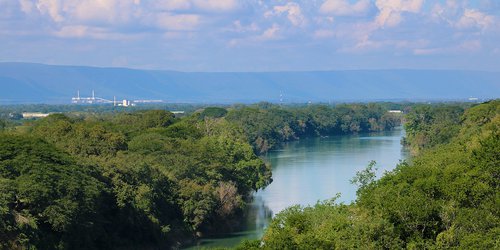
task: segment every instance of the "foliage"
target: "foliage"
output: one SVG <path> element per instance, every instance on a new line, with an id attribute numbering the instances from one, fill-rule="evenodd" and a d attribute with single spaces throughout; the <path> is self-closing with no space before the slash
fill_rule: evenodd
<path id="1" fill-rule="evenodd" d="M 357 171 L 356 175 L 350 180 L 351 184 L 354 184 L 358 186 L 357 194 L 360 195 L 361 192 L 368 188 L 368 186 L 374 183 L 376 175 L 377 168 L 376 167 L 376 163 L 375 161 L 371 161 L 365 169 L 360 171 Z"/>
<path id="2" fill-rule="evenodd" d="M 54 113 L 45 118 L 28 122 L 0 134 L 0 248 L 72 249 L 149 248 L 179 247 L 182 241 L 224 229 L 229 231 L 238 226 L 238 220 L 252 192 L 264 188 L 272 181 L 270 166 L 255 154 L 265 152 L 283 142 L 305 136 L 352 133 L 390 129 L 398 124 L 400 118 L 387 113 L 385 106 L 373 104 L 339 105 L 335 107 L 320 105 L 296 107 L 282 107 L 267 103 L 261 103 L 253 106 L 235 106 L 229 111 L 219 107 L 209 107 L 198 113 L 180 118 L 165 110 L 126 110 L 104 106 L 55 107 L 42 105 L 2 107 L 1 114 L 29 111 L 38 108 L 42 112 L 74 111 L 71 113 Z M 248 247 L 261 246 L 256 242 L 246 242 Z M 320 204 L 327 210 L 330 203 Z M 352 209 L 345 207 L 341 214 Z"/>
<path id="3" fill-rule="evenodd" d="M 271 168 L 255 155 L 242 130 L 222 118 L 206 117 L 202 120 L 192 117 L 187 117 L 179 121 L 172 113 L 159 110 L 148 110 L 128 113 L 89 115 L 83 117 L 54 114 L 27 125 L 27 130 L 0 134 L 0 217 L 0 242 L 2 248 L 28 248 L 32 246 L 43 249 L 104 248 L 136 248 L 178 246 L 182 240 L 223 228 L 229 229 L 243 209 L 248 196 L 251 192 L 265 187 L 271 182 Z"/>
<path id="4" fill-rule="evenodd" d="M 202 119 L 206 118 L 204 117 L 216 118 L 220 118 L 225 116 L 228 112 L 225 108 L 217 107 L 206 107 L 200 114 L 199 118 Z"/>
<path id="5" fill-rule="evenodd" d="M 463 110 L 454 106 L 424 106 L 415 108 L 407 117 L 408 143 L 420 147 L 418 155 L 411 159 L 411 163 L 402 162 L 392 171 L 385 174 L 381 179 L 373 181 L 372 163 L 365 171 L 359 172 L 353 181 L 359 184 L 358 197 L 355 203 L 345 205 L 327 201 L 312 207 L 291 207 L 276 216 L 263 237 L 260 245 L 252 244 L 253 248 L 274 249 L 467 249 L 500 249 L 500 244 L 499 173 L 500 159 L 500 101 L 496 100 Z M 425 137 L 425 143 L 421 144 L 421 136 Z M 448 127 L 452 131 L 445 131 Z"/>
<path id="6" fill-rule="evenodd" d="M 27 136 L 1 134 L 0 139 L 0 236 L 0 247 L 5 248 L 21 248 L 27 244 L 34 245 L 41 249 L 69 248 L 74 249 L 83 247 L 92 248 L 97 246 L 105 239 L 92 238 L 99 224 L 99 218 L 95 216 L 103 185 L 98 179 L 93 176 L 93 170 L 80 166 L 70 157 L 42 140 Z"/>
<path id="7" fill-rule="evenodd" d="M 457 105 L 442 105 L 438 106 L 424 105 L 418 105 L 412 109 L 405 117 L 406 142 L 414 154 L 416 154 L 420 151 L 427 148 L 431 148 L 439 144 L 447 143 L 459 133 L 461 118 L 464 111 L 464 107 Z"/>
<path id="8" fill-rule="evenodd" d="M 227 120 L 235 123 L 242 127 L 250 142 L 257 153 L 264 153 L 271 149 L 278 147 L 281 143 L 307 136 L 319 136 L 388 130 L 392 129 L 400 124 L 401 118 L 398 114 L 390 114 L 381 104 L 348 104 L 338 105 L 334 107 L 323 105 L 313 105 L 302 107 L 283 107 L 266 103 L 262 103 L 255 106 L 249 106 L 238 107 L 229 111 L 226 117 Z"/>

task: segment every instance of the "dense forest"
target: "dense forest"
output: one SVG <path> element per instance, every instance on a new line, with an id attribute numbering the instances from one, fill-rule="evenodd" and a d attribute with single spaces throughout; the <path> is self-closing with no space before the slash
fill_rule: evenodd
<path id="1" fill-rule="evenodd" d="M 321 105 L 310 105 L 298 107 L 283 107 L 266 103 L 262 103 L 258 105 L 238 107 L 234 108 L 227 114 L 226 119 L 242 128 L 249 141 L 253 146 L 257 153 L 264 153 L 271 149 L 277 148 L 284 142 L 310 136 L 320 136 L 350 134 L 354 133 L 365 132 L 389 130 L 401 124 L 401 115 L 388 112 L 387 106 L 380 104 L 341 104 L 333 106 Z"/>
<path id="2" fill-rule="evenodd" d="M 252 106 L 236 105 L 228 108 L 214 107 L 195 110 L 191 115 L 180 118 L 165 110 L 137 110 L 133 112 L 110 110 L 102 113 L 98 110 L 57 113 L 39 120 L 0 119 L 0 248 L 13 249 L 91 249 L 176 247 L 183 242 L 215 231 L 228 230 L 235 226 L 253 191 L 266 187 L 272 181 L 270 166 L 257 156 L 279 146 L 283 142 L 309 136 L 352 133 L 390 129 L 399 124 L 401 117 L 387 112 L 387 105 L 373 104 L 358 104 L 330 106 L 316 105 L 289 107 L 262 103 Z M 16 110 L 15 106 L 3 110 Z"/>
<path id="3" fill-rule="evenodd" d="M 406 144 L 414 150 L 415 156 L 408 162 L 403 162 L 379 179 L 375 180 L 374 168 L 376 163 L 371 163 L 364 171 L 360 171 L 351 181 L 358 185 L 357 200 L 351 204 L 335 203 L 335 198 L 321 202 L 311 207 L 292 206 L 275 216 L 262 239 L 243 243 L 239 249 L 440 249 L 500 249 L 500 121 L 500 100 L 495 100 L 469 108 L 455 105 L 417 105 L 407 114 L 405 127 L 407 132 Z"/>
<path id="4" fill-rule="evenodd" d="M 103 248 L 174 245 L 191 234 L 210 231 L 211 227 L 222 227 L 217 223 L 228 223 L 241 209 L 250 191 L 265 187 L 270 181 L 271 172 L 268 166 L 254 154 L 252 149 L 238 129 L 222 120 L 207 124 L 189 119 L 177 121 L 170 112 L 153 110 L 133 113 L 123 113 L 116 116 L 80 119 L 58 114 L 53 115 L 34 123 L 27 133 L 5 133 L 0 136 L 1 196 L 0 200 L 1 214 L 0 234 L 3 246 L 7 248 L 20 248 L 33 245 L 41 249 Z"/>

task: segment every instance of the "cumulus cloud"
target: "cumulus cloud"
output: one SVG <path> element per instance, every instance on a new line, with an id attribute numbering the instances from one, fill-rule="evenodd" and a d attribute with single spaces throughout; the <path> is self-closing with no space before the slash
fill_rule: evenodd
<path id="1" fill-rule="evenodd" d="M 108 30 L 123 31 L 127 32 L 127 27 L 142 27 L 146 30 L 152 30 L 159 29 L 165 31 L 193 31 L 199 27 L 204 14 L 208 12 L 224 12 L 233 10 L 238 7 L 238 2 L 233 0 L 139 0 L 28 0 L 17 0 L 21 11 L 27 14 L 36 14 L 48 18 L 52 24 L 53 33 L 59 37 L 86 37 L 103 39 L 105 32 L 101 32 L 100 27 Z"/>
<path id="2" fill-rule="evenodd" d="M 388 9 L 394 11 L 401 12 L 403 11 L 412 12 L 416 13 L 420 11 L 423 4 L 424 0 L 376 0 L 375 3 L 378 9 L 382 10 L 384 9 Z"/>
<path id="3" fill-rule="evenodd" d="M 278 39 L 280 38 L 279 33 L 280 29 L 279 25 L 275 24 L 273 24 L 272 27 L 269 28 L 264 31 L 261 35 L 257 37 L 257 40 L 273 40 Z"/>
<path id="4" fill-rule="evenodd" d="M 459 13 L 460 9 L 460 7 L 457 1 L 453 0 L 448 0 L 443 4 L 439 2 L 435 3 L 431 10 L 430 14 L 433 19 L 437 21 L 443 20 L 451 24 L 451 20 Z"/>
<path id="5" fill-rule="evenodd" d="M 464 28 L 468 28 L 475 27 L 482 29 L 485 29 L 489 27 L 495 23 L 495 17 L 490 15 L 488 15 L 477 10 L 471 9 L 465 9 L 463 14 L 456 24 L 456 27 L 464 29 Z"/>
<path id="6" fill-rule="evenodd" d="M 55 23 L 69 22 L 73 22 L 77 21 L 82 22 L 96 22 L 121 23 L 129 21 L 137 12 L 141 3 L 139 0 L 59 0 L 37 0 L 36 3 L 37 8 L 42 15 L 48 15 Z M 29 9 L 29 5 L 25 4 L 25 0 L 20 0 L 22 11 Z"/>
<path id="7" fill-rule="evenodd" d="M 360 0 L 352 4 L 351 4 L 346 0 L 327 0 L 320 6 L 320 12 L 333 15 L 340 16 L 353 16 L 366 14 L 370 7 L 370 0 Z"/>
<path id="8" fill-rule="evenodd" d="M 62 3 L 58 0 L 38 0 L 37 4 L 36 5 L 39 11 L 43 14 L 47 14 L 56 22 L 61 22 L 65 19 L 64 18 L 60 12 Z"/>
<path id="9" fill-rule="evenodd" d="M 149 0 L 153 1 L 154 5 L 164 10 L 172 11 L 183 10 L 189 10 L 194 8 L 199 9 L 205 11 L 212 11 L 221 12 L 235 10 L 238 6 L 238 2 L 235 0 Z"/>
<path id="10" fill-rule="evenodd" d="M 306 19 L 302 12 L 300 5 L 294 2 L 289 2 L 285 5 L 280 5 L 274 6 L 273 10 L 269 11 L 264 14 L 268 17 L 273 16 L 279 16 L 283 14 L 286 14 L 288 20 L 295 26 L 302 26 L 306 24 Z"/>
<path id="11" fill-rule="evenodd" d="M 194 3 L 197 7 L 205 10 L 218 11 L 230 11 L 236 9 L 238 6 L 238 2 L 235 0 L 195 0 Z"/>
<path id="12" fill-rule="evenodd" d="M 375 23 L 380 27 L 391 27 L 396 26 L 401 23 L 402 19 L 402 13 L 405 12 L 417 13 L 421 10 L 424 0 L 376 0 L 375 3 L 376 7 L 379 9 L 379 13 L 375 19 Z"/>
<path id="13" fill-rule="evenodd" d="M 167 39 L 172 48 L 193 46 L 182 51 L 210 53 L 201 49 L 208 39 L 211 46 L 232 50 L 231 46 L 253 47 L 257 50 L 257 46 L 279 48 L 281 44 L 299 49 L 308 55 L 315 54 L 314 50 L 324 46 L 330 50 L 352 53 L 397 53 L 407 55 L 452 54 L 458 51 L 477 53 L 497 51 L 499 55 L 497 42 L 500 34 L 500 5 L 494 0 L 476 2 L 468 0 L 442 0 L 436 1 L 414 0 L 268 0 L 125 0 L 0 0 L 0 34 L 3 40 L 13 44 L 26 39 L 20 36 L 43 37 L 52 36 L 59 40 L 56 44 L 62 44 L 71 39 L 87 40 L 90 45 L 93 39 L 114 41 L 118 39 L 144 39 L 130 46 L 144 45 L 164 52 L 170 49 L 151 41 Z M 99 41 L 99 46 L 107 41 Z M 135 57 L 129 57 L 131 63 Z M 38 39 L 47 41 L 52 39 Z M 120 44 L 126 46 L 126 42 Z"/>
<path id="14" fill-rule="evenodd" d="M 127 23 L 139 15 L 140 1 L 134 0 L 103 0 L 99 1 L 93 0 L 81 0 L 72 6 L 67 4 L 65 7 L 69 16 L 82 21 L 116 23 Z"/>

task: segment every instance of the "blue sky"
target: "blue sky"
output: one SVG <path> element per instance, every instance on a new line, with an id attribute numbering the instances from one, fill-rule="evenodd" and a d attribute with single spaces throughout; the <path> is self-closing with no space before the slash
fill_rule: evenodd
<path id="1" fill-rule="evenodd" d="M 350 0 L 268 1 L 248 0 L 244 1 L 228 0 L 0 0 L 0 61 L 15 61 L 70 65 L 80 65 L 150 69 L 165 69 L 187 71 L 283 71 L 306 70 L 377 69 L 407 68 L 414 69 L 464 69 L 500 71 L 500 0 Z"/>

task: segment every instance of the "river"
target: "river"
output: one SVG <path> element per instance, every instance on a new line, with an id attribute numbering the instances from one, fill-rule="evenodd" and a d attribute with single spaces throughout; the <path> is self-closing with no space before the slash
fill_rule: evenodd
<path id="1" fill-rule="evenodd" d="M 356 186 L 350 183 L 350 179 L 355 176 L 356 172 L 365 168 L 371 160 L 376 160 L 378 169 L 377 174 L 378 178 L 386 171 L 392 170 L 400 160 L 406 158 L 407 154 L 403 149 L 400 142 L 404 132 L 400 127 L 392 131 L 353 135 L 310 138 L 303 139 L 285 144 L 281 149 L 269 152 L 264 158 L 272 164 L 273 181 L 268 187 L 255 193 L 253 202 L 249 206 L 242 231 L 215 238 L 202 239 L 193 249 L 216 247 L 233 247 L 245 239 L 256 239 L 261 237 L 272 216 L 287 207 L 296 204 L 305 205 L 313 205 L 318 201 L 332 198 L 338 193 L 342 194 L 337 202 L 349 203 L 356 199 Z"/>

